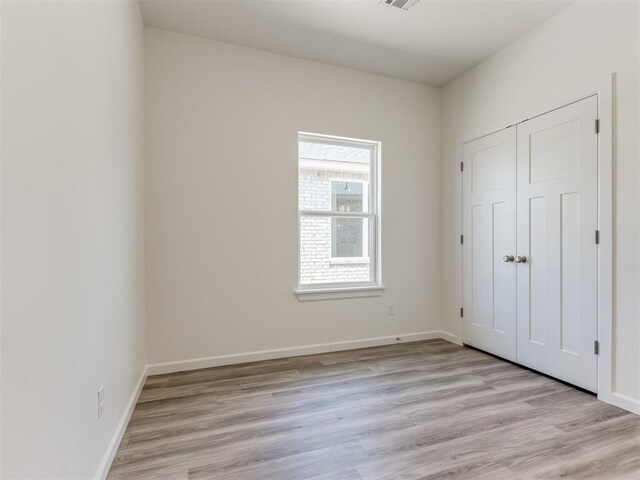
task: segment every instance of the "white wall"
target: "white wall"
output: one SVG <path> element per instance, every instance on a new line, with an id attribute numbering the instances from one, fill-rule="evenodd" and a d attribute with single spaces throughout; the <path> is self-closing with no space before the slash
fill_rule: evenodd
<path id="1" fill-rule="evenodd" d="M 443 145 L 442 262 L 445 329 L 460 338 L 459 304 L 454 295 L 454 253 L 458 231 L 453 221 L 455 217 L 453 187 L 459 164 L 455 156 L 455 137 L 507 116 L 610 73 L 615 72 L 614 141 L 615 264 L 614 271 L 614 392 L 630 405 L 640 408 L 640 306 L 639 302 L 640 270 L 640 219 L 638 215 L 640 180 L 638 132 L 639 128 L 639 81 L 638 6 L 636 2 L 576 2 L 558 15 L 448 85 L 443 90 Z"/>
<path id="2" fill-rule="evenodd" d="M 149 360 L 153 363 L 429 331 L 439 327 L 439 292 L 440 91 L 426 86 L 155 29 L 146 29 L 145 53 L 147 261 Z M 383 281 L 388 289 L 382 297 L 300 303 L 293 294 L 297 281 L 297 131 L 379 140 L 382 144 Z M 386 303 L 397 303 L 397 316 L 386 316 Z"/>
<path id="3" fill-rule="evenodd" d="M 88 479 L 94 476 L 145 364 L 143 193 L 143 30 L 137 2 L 2 2 L 2 136 L 1 231 L 2 373 L 2 478 L 38 478 Z M 97 417 L 97 388 L 105 385 L 105 415 L 100 421 Z"/>

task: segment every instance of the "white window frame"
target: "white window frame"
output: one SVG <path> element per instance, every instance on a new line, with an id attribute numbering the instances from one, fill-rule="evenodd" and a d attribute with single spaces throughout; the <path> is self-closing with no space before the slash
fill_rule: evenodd
<path id="1" fill-rule="evenodd" d="M 327 144 L 371 149 L 369 187 L 369 205 L 368 212 L 339 212 L 316 210 L 298 210 L 298 276 L 296 293 L 300 300 L 309 300 L 381 295 L 384 290 L 382 283 L 381 250 L 381 143 L 377 141 L 317 134 L 305 132 L 298 132 L 298 142 Z M 320 217 L 367 218 L 370 223 L 369 234 L 370 272 L 370 281 L 364 282 L 342 282 L 336 283 L 300 284 L 300 227 L 302 217 Z M 300 185 L 298 180 L 298 196 L 297 201 L 299 206 Z M 299 170 L 299 154 L 296 164 Z"/>
<path id="2" fill-rule="evenodd" d="M 369 251 L 368 232 L 363 229 L 362 235 L 363 235 L 362 243 L 363 255 L 358 257 L 334 257 L 332 248 L 330 259 L 330 263 L 335 265 L 344 264 L 360 264 L 369 262 Z M 348 179 L 334 177 L 330 179 L 330 183 L 331 193 L 333 190 L 333 182 L 337 182 L 358 183 L 362 185 L 363 199 L 363 207 L 368 204 L 368 209 L 370 209 L 369 200 L 369 194 L 370 192 L 369 181 Z M 333 229 L 331 229 L 331 246 L 333 246 Z"/>

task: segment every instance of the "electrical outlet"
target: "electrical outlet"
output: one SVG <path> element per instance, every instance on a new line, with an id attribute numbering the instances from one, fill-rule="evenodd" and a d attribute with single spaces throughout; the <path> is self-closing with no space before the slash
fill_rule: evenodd
<path id="1" fill-rule="evenodd" d="M 396 314 L 396 304 L 394 303 L 389 303 L 387 307 L 387 315 L 390 316 L 395 316 Z"/>
<path id="2" fill-rule="evenodd" d="M 99 387 L 97 394 L 98 417 L 98 419 L 102 418 L 102 417 L 104 413 L 104 385 L 103 385 Z"/>

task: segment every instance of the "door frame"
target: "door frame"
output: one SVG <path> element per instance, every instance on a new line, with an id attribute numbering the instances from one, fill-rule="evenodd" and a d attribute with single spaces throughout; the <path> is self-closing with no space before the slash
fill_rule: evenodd
<path id="1" fill-rule="evenodd" d="M 599 126 L 598 145 L 598 228 L 600 235 L 598 254 L 598 329 L 599 353 L 597 361 L 597 373 L 598 399 L 627 410 L 634 411 L 634 406 L 623 396 L 613 392 L 613 257 L 614 253 L 613 236 L 613 90 L 614 74 L 609 74 L 601 78 L 571 90 L 496 122 L 492 122 L 487 126 L 456 137 L 455 146 L 456 171 L 455 180 L 455 225 L 457 230 L 454 240 L 455 299 L 462 307 L 463 293 L 462 245 L 459 240 L 463 228 L 462 175 L 459 166 L 462 159 L 463 145 L 469 142 L 550 112 L 592 96 L 597 96 Z M 462 345 L 462 319 L 456 307 L 453 325 L 457 323 L 459 335 L 450 334 L 450 340 Z"/>

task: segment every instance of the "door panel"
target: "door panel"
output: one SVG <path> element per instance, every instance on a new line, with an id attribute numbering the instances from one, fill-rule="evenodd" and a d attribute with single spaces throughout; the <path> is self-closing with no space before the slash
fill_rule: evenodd
<path id="1" fill-rule="evenodd" d="M 547 214 L 546 200 L 543 196 L 529 199 L 530 248 L 528 257 L 536 258 L 535 268 L 531 268 L 529 279 L 530 283 L 528 293 L 530 303 L 528 331 L 528 340 L 546 346 L 546 321 L 547 313 L 545 309 L 546 305 L 546 262 L 545 247 L 547 227 Z M 524 253 L 522 247 L 517 253 Z"/>
<path id="2" fill-rule="evenodd" d="M 597 390 L 597 358 L 594 352 L 594 342 L 597 338 L 597 248 L 594 237 L 597 226 L 597 135 L 594 128 L 597 115 L 597 97 L 586 99 L 517 125 L 518 158 L 517 163 L 517 215 L 518 255 L 527 257 L 527 262 L 517 264 L 517 362 L 591 391 Z"/>
<path id="3" fill-rule="evenodd" d="M 516 255 L 516 128 L 512 127 L 466 144 L 463 148 L 464 171 L 463 178 L 463 309 L 463 342 L 511 360 L 516 360 L 516 264 L 503 262 L 504 255 Z"/>

